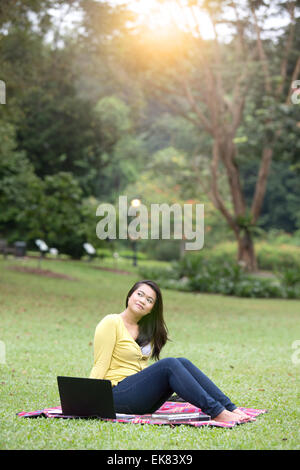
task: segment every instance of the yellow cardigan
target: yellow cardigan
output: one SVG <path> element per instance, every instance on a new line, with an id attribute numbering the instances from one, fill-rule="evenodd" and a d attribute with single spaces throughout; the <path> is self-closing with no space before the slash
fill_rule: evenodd
<path id="1" fill-rule="evenodd" d="M 151 351 L 149 355 L 143 354 L 140 347 L 130 334 L 126 327 L 120 314 L 111 314 L 104 317 L 96 327 L 94 342 L 94 364 L 90 374 L 90 378 L 111 380 L 112 386 L 114 386 L 123 379 L 144 369 L 148 364 Z"/>

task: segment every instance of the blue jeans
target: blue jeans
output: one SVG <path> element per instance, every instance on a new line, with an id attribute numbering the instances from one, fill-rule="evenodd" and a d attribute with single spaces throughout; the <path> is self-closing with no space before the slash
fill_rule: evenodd
<path id="1" fill-rule="evenodd" d="M 139 372 L 127 377 L 117 384 L 113 389 L 113 394 L 116 413 L 137 414 L 143 414 L 152 413 L 162 406 L 174 392 L 187 402 L 191 403 L 213 418 L 225 409 L 232 411 L 237 407 L 230 400 L 209 378 L 188 360 L 184 358 L 164 358 L 149 366 Z"/>

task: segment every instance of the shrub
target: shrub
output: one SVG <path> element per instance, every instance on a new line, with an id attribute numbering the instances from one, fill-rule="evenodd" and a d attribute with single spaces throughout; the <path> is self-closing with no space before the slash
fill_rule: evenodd
<path id="1" fill-rule="evenodd" d="M 265 270 L 272 270 L 283 271 L 291 268 L 294 269 L 300 268 L 300 247 L 285 244 L 277 245 L 272 245 L 265 243 L 260 243 L 256 245 L 256 250 L 258 265 L 260 269 Z"/>
<path id="2" fill-rule="evenodd" d="M 172 262 L 174 260 L 178 260 L 180 256 L 180 245 L 178 241 L 174 240 L 161 240 L 157 243 L 153 243 L 148 246 L 151 246 L 149 253 L 153 259 Z"/>
<path id="3" fill-rule="evenodd" d="M 187 257 L 181 261 L 174 263 L 168 268 L 144 268 L 140 270 L 140 274 L 145 278 L 149 278 L 158 282 L 161 287 L 178 290 L 199 292 L 216 293 L 224 295 L 232 295 L 240 297 L 265 298 L 300 298 L 300 270 L 291 270 L 284 272 L 279 272 L 280 277 L 264 278 L 248 274 L 243 271 L 240 265 L 229 261 L 213 263 L 198 256 L 193 257 Z"/>
<path id="4" fill-rule="evenodd" d="M 156 281 L 162 281 L 177 280 L 179 279 L 177 273 L 173 270 L 171 266 L 167 268 L 155 267 L 141 267 L 139 270 L 139 274 L 145 279 L 150 279 Z"/>
<path id="5" fill-rule="evenodd" d="M 190 291 L 192 290 L 188 278 L 183 278 L 178 280 L 174 279 L 159 279 L 159 283 L 160 287 L 170 289 L 181 291 Z"/>
<path id="6" fill-rule="evenodd" d="M 246 277 L 246 278 L 237 283 L 234 287 L 233 295 L 241 297 L 266 298 L 280 298 L 285 297 L 283 288 L 276 281 L 268 279 L 260 279 L 256 278 Z"/>
<path id="7" fill-rule="evenodd" d="M 300 268 L 300 246 L 292 245 L 286 243 L 278 244 L 274 244 L 263 242 L 256 242 L 255 247 L 255 251 L 257 258 L 258 266 L 260 270 L 278 270 L 282 271 L 291 268 Z M 200 256 L 204 257 L 212 262 L 221 262 L 225 261 L 237 262 L 237 246 L 235 242 L 224 242 L 211 249 L 195 256 Z"/>
<path id="8" fill-rule="evenodd" d="M 293 269 L 287 269 L 286 271 L 277 273 L 278 277 L 281 279 L 281 283 L 286 287 L 293 287 L 300 283 L 300 267 Z"/>

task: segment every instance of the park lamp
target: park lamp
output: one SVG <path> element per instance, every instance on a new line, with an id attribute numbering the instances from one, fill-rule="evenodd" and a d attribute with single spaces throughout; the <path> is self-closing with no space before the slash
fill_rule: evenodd
<path id="1" fill-rule="evenodd" d="M 132 198 L 130 205 L 131 203 L 131 206 L 136 208 L 140 206 L 141 204 L 141 203 L 140 199 L 136 198 L 134 198 L 133 200 Z"/>

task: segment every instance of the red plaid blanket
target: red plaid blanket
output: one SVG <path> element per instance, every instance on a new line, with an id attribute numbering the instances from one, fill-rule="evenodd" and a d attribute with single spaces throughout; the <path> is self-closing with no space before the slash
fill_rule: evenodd
<path id="1" fill-rule="evenodd" d="M 236 422 L 221 422 L 212 420 L 206 421 L 197 421 L 181 420 L 178 422 L 166 422 L 166 420 L 161 419 L 153 419 L 151 415 L 135 415 L 134 418 L 103 419 L 103 421 L 118 422 L 137 424 L 153 424 L 160 425 L 167 424 L 171 426 L 184 424 L 196 427 L 203 426 L 212 426 L 230 428 L 242 423 Z M 182 402 L 183 403 L 166 401 L 157 412 L 161 412 L 173 414 L 176 413 L 202 413 L 200 409 L 188 403 Z M 18 412 L 16 416 L 28 418 L 42 417 L 51 418 L 75 418 L 61 414 L 61 407 L 57 406 L 29 412 Z M 240 407 L 240 409 L 251 417 L 255 417 L 268 411 L 265 409 L 257 409 Z"/>

